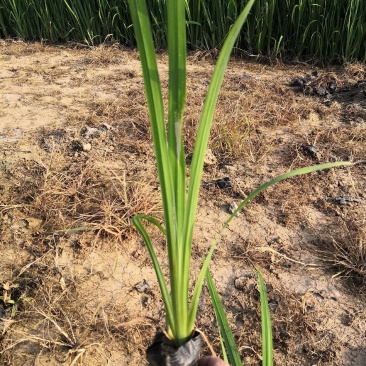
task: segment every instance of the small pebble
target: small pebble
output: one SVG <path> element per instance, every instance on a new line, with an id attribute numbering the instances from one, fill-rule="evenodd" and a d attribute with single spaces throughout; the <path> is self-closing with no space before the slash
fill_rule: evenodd
<path id="1" fill-rule="evenodd" d="M 220 179 L 219 179 L 215 181 L 215 185 L 221 189 L 233 188 L 233 184 L 230 178 L 231 177 L 225 177 Z"/>
<path id="2" fill-rule="evenodd" d="M 134 287 L 138 292 L 143 293 L 147 291 L 150 287 L 149 283 L 144 279 L 142 282 L 137 283 Z"/>
<path id="3" fill-rule="evenodd" d="M 80 134 L 87 139 L 99 136 L 101 131 L 98 128 L 86 126 L 81 129 Z"/>
<path id="4" fill-rule="evenodd" d="M 229 206 L 229 210 L 230 214 L 233 214 L 238 207 L 238 206 L 235 201 L 232 201 L 230 205 Z M 236 212 L 238 213 L 234 216 L 238 217 L 240 216 L 240 212 Z"/>
<path id="5" fill-rule="evenodd" d="M 208 149 L 207 148 L 205 157 L 204 162 L 205 165 L 215 165 L 217 162 L 217 160 L 214 154 L 213 154 L 211 149 Z"/>
<path id="6" fill-rule="evenodd" d="M 86 152 L 90 151 L 92 149 L 92 145 L 89 143 L 83 143 L 82 146 L 82 150 Z"/>
<path id="7" fill-rule="evenodd" d="M 234 285 L 237 290 L 244 290 L 247 282 L 248 280 L 248 278 L 247 278 L 243 276 L 244 277 L 237 277 L 234 281 Z"/>
<path id="8" fill-rule="evenodd" d="M 107 130 L 111 130 L 112 128 L 112 126 L 105 122 L 102 124 Z"/>
<path id="9" fill-rule="evenodd" d="M 29 221 L 25 219 L 20 219 L 18 222 L 19 229 L 20 228 L 29 228 Z"/>
<path id="10" fill-rule="evenodd" d="M 83 151 L 83 144 L 78 140 L 73 140 L 71 143 L 71 148 L 72 150 L 77 152 L 78 151 Z"/>
<path id="11" fill-rule="evenodd" d="M 322 96 L 326 95 L 326 89 L 324 87 L 320 86 L 319 86 L 317 90 L 318 95 Z"/>
<path id="12" fill-rule="evenodd" d="M 313 145 L 309 144 L 302 144 L 301 147 L 303 151 L 304 155 L 306 155 L 310 157 L 315 160 L 318 158 L 317 153 L 317 151 Z"/>

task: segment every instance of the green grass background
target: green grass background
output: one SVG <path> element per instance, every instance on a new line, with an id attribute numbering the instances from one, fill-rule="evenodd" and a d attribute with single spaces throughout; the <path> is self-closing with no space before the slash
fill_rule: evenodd
<path id="1" fill-rule="evenodd" d="M 366 62 L 366 8 L 363 0 L 257 0 L 243 29 L 236 44 L 236 48 L 254 55 L 260 54 L 267 56 L 296 58 L 306 60 L 311 58 L 328 62 L 357 60 Z M 0 0 L 0 37 L 17 37 L 27 40 L 41 40 L 55 42 L 75 41 L 94 45 L 110 40 L 117 41 L 126 46 L 135 46 L 135 41 L 130 16 L 126 0 Z M 232 24 L 248 0 L 186 0 L 187 26 L 187 42 L 190 49 L 211 49 L 220 47 Z M 166 19 L 165 0 L 147 0 L 153 25 L 153 35 L 156 48 L 163 49 L 166 45 Z"/>

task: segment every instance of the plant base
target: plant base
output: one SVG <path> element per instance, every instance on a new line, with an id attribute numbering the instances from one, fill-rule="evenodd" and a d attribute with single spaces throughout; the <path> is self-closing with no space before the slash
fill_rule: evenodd
<path id="1" fill-rule="evenodd" d="M 202 339 L 199 333 L 196 331 L 191 339 L 183 345 L 178 348 L 168 339 L 161 333 L 157 334 L 153 343 L 147 350 L 147 359 L 150 366 L 197 366 L 202 343 Z"/>

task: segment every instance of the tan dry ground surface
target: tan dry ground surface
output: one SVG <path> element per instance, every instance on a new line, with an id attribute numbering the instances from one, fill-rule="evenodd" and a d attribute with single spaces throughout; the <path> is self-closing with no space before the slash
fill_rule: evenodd
<path id="1" fill-rule="evenodd" d="M 144 352 L 153 339 L 157 327 L 165 322 L 162 303 L 150 261 L 141 239 L 131 227 L 130 218 L 140 212 L 162 217 L 150 132 L 137 53 L 116 47 L 82 48 L 54 47 L 18 42 L 1 42 L 0 47 L 0 292 L 0 364 L 5 365 L 145 365 Z M 341 168 L 288 180 L 260 195 L 229 225 L 215 253 L 211 268 L 235 335 L 245 365 L 260 365 L 260 309 L 254 266 L 259 266 L 267 284 L 273 327 L 276 365 L 316 365 L 361 366 L 366 364 L 365 227 L 366 174 L 365 163 L 349 168 Z M 366 110 L 365 85 L 365 65 L 356 64 L 332 70 L 318 69 L 319 75 L 345 88 L 329 104 L 317 96 L 294 91 L 288 85 L 292 79 L 309 74 L 313 69 L 304 65 L 268 65 L 233 59 L 226 73 L 210 141 L 211 161 L 205 169 L 193 249 L 192 276 L 196 275 L 200 262 L 221 225 L 228 217 L 228 208 L 232 201 L 238 202 L 259 184 L 290 169 L 322 162 L 342 160 L 363 161 L 366 156 Z M 188 107 L 186 113 L 186 146 L 189 160 L 199 115 L 215 60 L 207 52 L 190 56 L 188 62 Z M 197 326 L 205 333 L 216 351 L 220 351 L 217 330 L 207 292 L 201 300 Z M 158 254 L 166 264 L 163 238 L 151 229 Z M 221 189 L 210 182 L 229 176 L 234 188 Z M 163 85 L 167 85 L 167 56 L 159 55 Z M 313 156 L 306 145 L 312 145 L 317 152 Z M 89 231 L 70 231 L 79 227 Z"/>

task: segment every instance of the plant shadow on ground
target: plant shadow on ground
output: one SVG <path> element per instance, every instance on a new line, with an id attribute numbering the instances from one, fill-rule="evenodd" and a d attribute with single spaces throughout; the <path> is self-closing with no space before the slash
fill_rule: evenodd
<path id="1" fill-rule="evenodd" d="M 0 169 L 0 242 L 2 253 L 0 261 L 0 318 L 1 362 L 5 365 L 145 364 L 144 353 L 164 319 L 157 283 L 145 248 L 131 226 L 131 217 L 140 212 L 161 216 L 161 207 L 138 54 L 117 47 L 86 50 L 55 48 L 19 42 L 3 42 L 0 54 L 1 74 L 7 89 L 2 102 L 0 141 L 2 158 Z M 241 355 L 246 365 L 257 365 L 260 360 L 260 336 L 259 295 L 255 278 L 254 264 L 260 267 L 266 281 L 274 332 L 275 362 L 281 365 L 362 365 L 366 357 L 362 342 L 366 328 L 365 309 L 365 164 L 360 164 L 350 169 L 340 169 L 294 178 L 262 193 L 230 225 L 216 251 L 211 268 L 230 320 Z M 364 160 L 366 135 L 365 108 L 362 88 L 354 96 L 325 103 L 317 96 L 294 91 L 287 85 L 295 78 L 311 72 L 311 68 L 278 64 L 270 66 L 238 59 L 230 62 L 220 97 L 210 142 L 211 153 L 205 167 L 193 251 L 192 274 L 197 273 L 202 257 L 228 215 L 229 206 L 266 180 L 294 168 L 337 160 Z M 189 160 L 201 107 L 213 66 L 212 61 L 195 54 L 188 58 L 188 97 L 185 138 Z M 209 299 L 206 292 L 201 301 L 197 327 L 204 331 L 216 352 L 220 352 L 217 328 Z M 335 70 L 318 70 L 319 74 L 332 71 L 344 85 L 355 85 L 365 77 L 363 65 L 354 64 Z M 159 256 L 165 257 L 162 237 L 152 230 Z M 163 84 L 167 82 L 166 54 L 159 56 Z M 229 185 L 220 188 L 216 180 L 228 177 Z"/>

